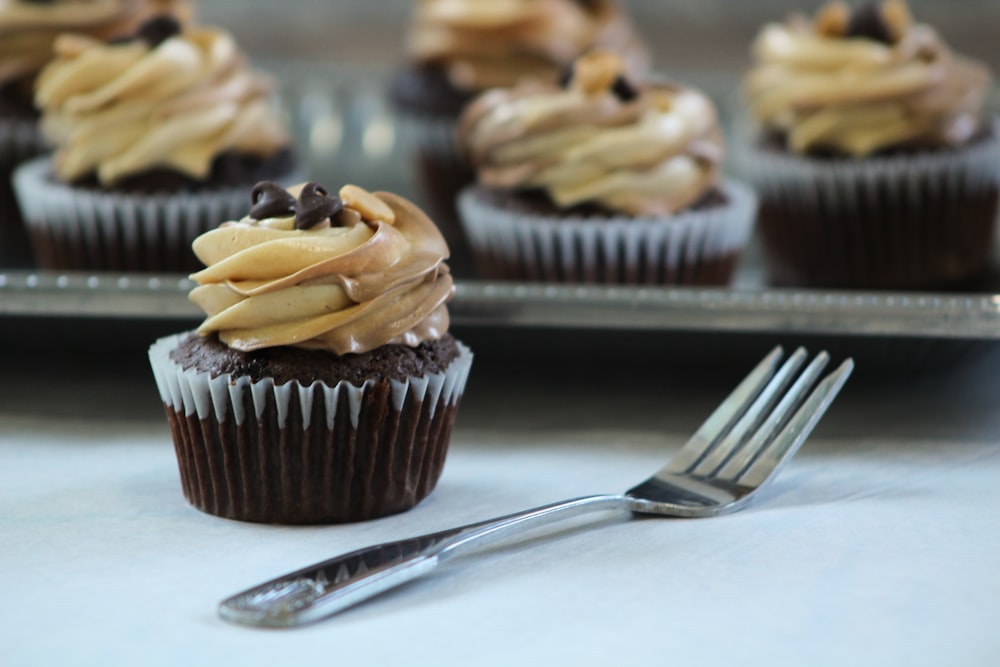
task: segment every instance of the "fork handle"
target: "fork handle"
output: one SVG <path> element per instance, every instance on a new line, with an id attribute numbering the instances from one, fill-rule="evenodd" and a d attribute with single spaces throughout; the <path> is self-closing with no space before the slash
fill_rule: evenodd
<path id="1" fill-rule="evenodd" d="M 219 604 L 219 615 L 226 620 L 247 625 L 271 627 L 290 627 L 323 619 L 385 591 L 422 576 L 456 555 L 529 530 L 588 513 L 610 510 L 631 511 L 630 499 L 621 495 L 598 495 L 578 498 L 535 508 L 493 519 L 421 536 L 374 545 L 329 559 L 279 577 L 232 596 Z"/>

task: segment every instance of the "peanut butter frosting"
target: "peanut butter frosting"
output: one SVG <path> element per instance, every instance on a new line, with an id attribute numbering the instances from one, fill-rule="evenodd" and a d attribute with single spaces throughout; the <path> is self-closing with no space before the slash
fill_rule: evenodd
<path id="1" fill-rule="evenodd" d="M 624 76 L 622 59 L 608 52 L 598 51 L 576 60 L 569 82 L 562 86 L 528 82 L 512 89 L 497 89 L 484 93 L 467 108 L 460 121 L 459 138 L 476 170 L 480 184 L 504 190 L 543 190 L 558 207 L 566 208 L 585 203 L 634 216 L 672 214 L 693 205 L 716 186 L 724 148 L 716 108 L 705 95 L 688 87 L 666 83 L 649 83 L 634 87 Z"/>
<path id="2" fill-rule="evenodd" d="M 508 87 L 524 79 L 537 78 L 552 80 L 579 55 L 596 48 L 605 48 L 622 54 L 632 75 L 642 74 L 648 66 L 648 56 L 628 16 L 616 0 L 418 0 L 409 33 L 409 53 L 416 63 L 443 67 L 452 85 L 461 90 L 477 92 L 495 87 Z"/>
<path id="3" fill-rule="evenodd" d="M 266 159 L 291 144 L 288 131 L 273 105 L 273 81 L 250 67 L 230 33 L 212 27 L 191 27 L 183 30 L 168 18 L 162 16 L 141 27 L 138 38 L 109 45 L 79 34 L 60 35 L 55 44 L 55 59 L 41 72 L 36 85 L 36 104 L 42 111 L 41 129 L 46 139 L 57 147 L 53 166 L 59 179 L 70 182 L 94 174 L 102 185 L 113 185 L 123 178 L 157 168 L 170 169 L 199 180 L 208 176 L 214 159 L 227 151 Z"/>
<path id="4" fill-rule="evenodd" d="M 442 337 L 450 325 L 446 305 L 456 289 L 446 263 L 449 251 L 438 229 L 421 210 L 403 198 L 387 192 L 372 193 L 352 185 L 344 186 L 336 197 L 313 182 L 286 190 L 273 183 L 262 183 L 255 187 L 250 215 L 201 235 L 193 244 L 194 253 L 208 267 L 190 276 L 198 285 L 189 296 L 208 316 L 197 331 L 206 335 L 215 332 L 230 347 L 244 352 L 277 345 L 327 350 L 339 355 L 365 352 L 387 344 L 415 345 Z"/>
<path id="5" fill-rule="evenodd" d="M 862 156 L 886 149 L 904 146 L 935 148 L 962 145 L 977 135 L 985 124 L 983 109 L 992 78 L 986 67 L 953 53 L 931 27 L 913 21 L 903 0 L 889 0 L 878 5 L 871 4 L 852 10 L 842 2 L 827 3 L 812 20 L 799 16 L 764 27 L 752 47 L 756 62 L 745 83 L 752 115 L 765 130 L 784 134 L 789 150 L 801 153 L 828 150 L 852 156 Z"/>
<path id="6" fill-rule="evenodd" d="M 132 33 L 146 20 L 155 15 L 169 12 L 183 20 L 188 20 L 191 14 L 189 3 L 183 0 L 64 0 L 43 2 L 24 0 L 0 0 L 0 88 L 10 82 L 31 78 L 51 59 L 54 42 L 59 34 L 66 32 L 86 34 L 98 39 L 105 40 Z"/>

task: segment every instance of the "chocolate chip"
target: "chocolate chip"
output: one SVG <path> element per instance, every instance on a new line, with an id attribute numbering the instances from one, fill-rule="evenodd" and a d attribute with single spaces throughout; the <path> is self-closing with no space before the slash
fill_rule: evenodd
<path id="1" fill-rule="evenodd" d="M 154 17 L 148 20 L 140 26 L 136 33 L 136 37 L 148 43 L 151 48 L 155 48 L 168 39 L 181 33 L 181 27 L 177 19 L 170 15 L 165 14 Z"/>
<path id="2" fill-rule="evenodd" d="M 572 65 L 568 65 L 563 67 L 560 71 L 557 81 L 558 85 L 563 88 L 568 88 L 572 80 L 574 72 L 574 69 Z"/>
<path id="3" fill-rule="evenodd" d="M 845 33 L 845 37 L 864 38 L 890 45 L 894 43 L 892 33 L 884 18 L 881 10 L 880 3 L 868 2 L 853 10 Z"/>
<path id="4" fill-rule="evenodd" d="M 252 207 L 249 214 L 251 218 L 258 220 L 277 217 L 286 217 L 296 213 L 296 199 L 279 184 L 271 181 L 264 181 L 256 184 L 251 193 Z"/>
<path id="5" fill-rule="evenodd" d="M 314 182 L 309 182 L 302 188 L 296 209 L 295 229 L 309 229 L 337 215 L 344 207 L 343 201 L 338 197 L 330 194 L 325 188 Z"/>
<path id="6" fill-rule="evenodd" d="M 624 76 L 620 75 L 615 80 L 612 87 L 612 92 L 623 102 L 629 102 L 635 99 L 639 96 L 639 91 Z"/>

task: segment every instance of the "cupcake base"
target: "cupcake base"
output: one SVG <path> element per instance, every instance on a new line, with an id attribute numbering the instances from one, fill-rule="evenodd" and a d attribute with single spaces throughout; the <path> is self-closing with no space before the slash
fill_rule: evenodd
<path id="1" fill-rule="evenodd" d="M 529 201 L 499 197 L 495 191 L 479 186 L 467 187 L 458 198 L 463 225 L 469 238 L 478 274 L 487 279 L 570 283 L 677 285 L 728 285 L 751 234 L 757 199 L 749 188 L 736 182 L 726 182 L 700 206 L 671 216 L 633 218 L 602 213 L 580 212 L 559 213 L 540 211 Z"/>
<path id="2" fill-rule="evenodd" d="M 272 378 L 183 368 L 173 352 L 184 344 L 184 335 L 158 340 L 150 349 L 150 359 L 174 440 L 184 495 L 194 507 L 214 515 L 243 521 L 289 524 L 339 523 L 366 520 L 410 509 L 430 493 L 441 475 L 452 427 L 471 364 L 472 352 L 454 340 L 455 356 L 425 374 L 396 377 L 371 377 L 356 385 L 344 380 L 331 386 L 324 381 L 278 383 Z M 453 341 L 449 336 L 418 353 L 429 358 L 447 359 L 439 347 Z M 373 367 L 378 367 L 380 351 L 374 351 Z"/>
<path id="3" fill-rule="evenodd" d="M 761 198 L 758 225 L 771 279 L 774 284 L 832 288 L 891 289 L 951 289 L 969 286 L 988 269 L 995 235 L 1000 167 L 1000 142 L 992 135 L 959 150 L 896 154 L 865 159 L 797 157 L 767 145 L 755 148 L 749 156 Z"/>

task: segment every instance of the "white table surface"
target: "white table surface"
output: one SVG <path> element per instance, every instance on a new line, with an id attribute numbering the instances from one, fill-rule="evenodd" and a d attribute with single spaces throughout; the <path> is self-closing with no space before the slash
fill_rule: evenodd
<path id="1" fill-rule="evenodd" d="M 409 513 L 355 525 L 289 528 L 238 523 L 198 513 L 182 499 L 168 428 L 141 359 L 125 372 L 79 364 L 37 377 L 15 361 L 4 367 L 0 398 L 0 661 L 5 665 L 700 665 L 1000 665 L 1000 349 L 973 363 L 920 377 L 851 382 L 813 436 L 758 503 L 737 514 L 706 520 L 625 520 L 607 515 L 462 559 L 431 576 L 320 624 L 293 630 L 260 630 L 230 625 L 215 616 L 218 600 L 277 574 L 378 541 L 407 537 L 578 495 L 623 490 L 659 467 L 744 372 L 729 368 L 692 382 L 690 374 L 638 380 L 614 373 L 558 379 L 541 372 L 526 383 L 523 369 L 472 376 L 440 485 L 428 499 Z"/>

